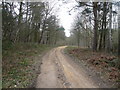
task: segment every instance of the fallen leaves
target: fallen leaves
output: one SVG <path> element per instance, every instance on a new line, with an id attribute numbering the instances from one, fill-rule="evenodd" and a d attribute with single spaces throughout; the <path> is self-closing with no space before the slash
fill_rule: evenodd
<path id="1" fill-rule="evenodd" d="M 92 52 L 92 50 L 90 50 L 82 48 L 76 48 L 69 50 L 69 54 L 71 54 L 79 58 L 79 60 L 81 60 L 88 63 L 92 68 L 93 66 L 95 71 L 96 69 L 96 72 L 103 72 L 107 75 L 106 76 L 109 80 L 114 82 L 119 80 L 120 72 L 118 68 L 117 66 L 116 68 L 116 64 L 118 64 L 117 60 L 118 62 L 118 60 L 116 56 L 108 54 L 109 53 L 99 52 Z"/>

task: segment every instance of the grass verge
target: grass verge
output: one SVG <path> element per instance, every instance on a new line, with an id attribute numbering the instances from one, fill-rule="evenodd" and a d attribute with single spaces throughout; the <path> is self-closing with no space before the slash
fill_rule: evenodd
<path id="1" fill-rule="evenodd" d="M 40 65 L 42 64 L 41 59 L 42 54 L 46 52 L 52 48 L 54 47 L 52 46 L 45 45 L 33 44 L 29 43 L 27 44 L 20 43 L 12 45 L 11 44 L 7 46 L 3 46 L 3 50 L 2 55 L 3 55 L 2 60 L 2 87 L 5 88 L 19 88 L 34 87 L 35 80 L 37 76 L 40 72 Z"/>

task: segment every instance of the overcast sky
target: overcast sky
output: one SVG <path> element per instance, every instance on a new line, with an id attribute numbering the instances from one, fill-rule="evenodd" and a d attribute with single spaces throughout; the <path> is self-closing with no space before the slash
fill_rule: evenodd
<path id="1" fill-rule="evenodd" d="M 57 17 L 59 20 L 60 25 L 62 25 L 65 29 L 65 34 L 68 38 L 70 35 L 70 30 L 72 25 L 74 21 L 74 19 L 78 12 L 78 10 L 74 10 L 76 11 L 72 10 L 70 15 L 69 12 L 73 7 L 77 5 L 77 2 L 74 0 L 48 0 L 48 1 L 50 4 L 52 8 L 54 6 L 53 12 Z M 68 2 L 63 2 L 66 1 Z M 42 0 L 44 1 L 46 0 Z M 80 10 L 79 11 L 80 13 Z"/>
<path id="2" fill-rule="evenodd" d="M 65 33 L 67 37 L 70 36 L 70 32 L 71 26 L 74 20 L 75 15 L 76 17 L 77 12 L 72 12 L 74 11 L 70 12 L 73 14 L 69 14 L 69 12 L 68 12 L 71 8 L 75 6 L 76 2 L 73 1 L 75 0 L 70 0 L 68 1 L 72 1 L 66 4 L 63 4 L 63 7 L 62 5 L 58 13 L 58 16 L 60 20 L 61 25 L 65 28 Z"/>
<path id="3" fill-rule="evenodd" d="M 76 1 L 74 0 L 65 0 L 68 2 L 66 3 L 62 1 L 66 1 L 64 0 L 48 0 L 48 2 L 49 2 L 51 7 L 53 7 L 54 5 L 53 12 L 57 17 L 59 20 L 60 25 L 64 27 L 65 31 L 65 34 L 68 38 L 70 36 L 70 32 L 71 26 L 74 20 L 74 18 L 77 14 L 77 12 L 74 12 L 74 10 L 71 11 L 71 15 L 70 16 L 69 11 L 76 5 L 77 5 Z M 16 13 L 18 14 L 19 13 L 18 8 L 20 7 L 16 8 L 15 9 Z M 45 0 L 42 1 L 44 2 Z"/>
<path id="4" fill-rule="evenodd" d="M 74 21 L 74 19 L 78 12 L 78 10 L 74 10 L 76 11 L 72 10 L 70 15 L 69 16 L 69 12 L 75 5 L 76 7 L 77 3 L 75 0 L 51 0 L 52 5 L 53 3 L 57 3 L 55 6 L 54 10 L 56 15 L 58 16 L 60 22 L 60 26 L 61 24 L 65 29 L 65 34 L 68 38 L 70 35 L 70 30 L 72 25 Z M 66 3 L 62 2 L 64 1 L 68 1 Z M 113 6 L 114 10 L 116 10 L 115 6 L 114 8 Z M 120 1 L 118 0 L 112 0 L 115 1 Z M 79 11 L 80 13 L 80 10 Z"/>
<path id="5" fill-rule="evenodd" d="M 76 1 L 74 0 L 67 0 L 67 3 L 66 3 L 61 0 L 56 0 L 56 2 L 54 2 L 55 3 L 57 3 L 54 8 L 55 15 L 58 17 L 60 24 L 61 25 L 65 28 L 65 34 L 68 38 L 70 36 L 70 32 L 71 26 L 73 22 L 75 17 L 77 14 L 77 12 L 74 12 L 74 10 L 71 11 L 71 14 L 69 14 L 69 11 L 76 5 L 77 5 Z M 53 3 L 52 1 L 51 3 L 53 4 L 50 6 L 55 5 Z"/>

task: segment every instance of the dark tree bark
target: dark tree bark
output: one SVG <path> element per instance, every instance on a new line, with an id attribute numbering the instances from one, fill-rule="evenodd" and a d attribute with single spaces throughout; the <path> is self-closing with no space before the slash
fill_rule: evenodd
<path id="1" fill-rule="evenodd" d="M 104 20 L 103 25 L 104 25 L 104 29 L 102 30 L 104 30 L 103 35 L 103 49 L 105 49 L 106 45 L 106 31 L 107 33 L 106 28 L 106 21 L 107 9 L 107 3 L 105 1 L 103 7 L 104 5 L 103 10 L 104 18 L 103 16 Z"/>
<path id="2" fill-rule="evenodd" d="M 120 13 L 119 11 L 118 18 L 118 55 L 120 59 Z M 120 10 L 120 2 L 118 3 L 119 5 L 118 4 L 119 7 L 118 9 Z"/>
<path id="3" fill-rule="evenodd" d="M 119 32 L 118 37 L 118 55 L 120 58 L 120 27 L 119 25 L 119 29 L 118 34 Z M 120 23 L 119 24 L 120 26 Z"/>
<path id="4" fill-rule="evenodd" d="M 19 41 L 20 39 L 20 34 L 19 36 L 21 27 L 22 15 L 22 8 L 23 2 L 20 2 L 19 14 L 18 21 L 18 31 L 16 33 L 16 40 Z"/>
<path id="5" fill-rule="evenodd" d="M 98 34 L 98 23 L 97 16 L 98 4 L 97 6 L 98 2 L 93 2 L 93 7 L 94 19 L 94 31 L 93 44 L 93 51 L 97 51 L 98 38 L 97 36 Z"/>
<path id="6" fill-rule="evenodd" d="M 105 49 L 106 39 L 106 23 L 107 9 L 107 4 L 108 3 L 104 2 L 103 7 L 103 11 L 102 22 L 102 26 L 100 34 L 100 38 L 99 45 L 99 50 Z"/>

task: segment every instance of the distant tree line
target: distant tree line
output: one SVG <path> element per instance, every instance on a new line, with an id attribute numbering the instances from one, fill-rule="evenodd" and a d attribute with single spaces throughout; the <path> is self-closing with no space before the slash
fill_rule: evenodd
<path id="1" fill-rule="evenodd" d="M 30 42 L 42 44 L 47 44 L 54 45 L 58 43 L 59 43 L 65 39 L 65 35 L 64 30 L 60 30 L 58 29 L 62 26 L 59 26 L 59 21 L 55 15 L 53 14 L 52 13 L 54 6 L 55 5 L 51 6 L 50 5 L 48 2 L 2 2 L 2 38 L 3 44 L 5 43 L 3 42 L 20 43 L 18 42 L 26 43 Z"/>
<path id="2" fill-rule="evenodd" d="M 79 46 L 87 47 L 91 47 L 93 50 L 94 51 L 99 51 L 114 52 L 118 52 L 119 56 L 120 54 L 120 49 L 119 51 L 120 45 L 120 19 L 120 15 L 118 11 L 119 6 L 118 5 L 119 2 L 81 2 L 78 0 L 75 1 L 79 4 L 75 7 L 79 8 L 77 10 L 81 9 L 75 19 L 75 23 L 74 21 L 73 26 L 71 32 L 71 41 L 73 37 L 75 40 L 76 38 L 76 43 L 74 40 L 74 44 L 75 43 Z M 116 11 L 112 8 L 115 8 L 116 6 L 117 10 Z"/>

